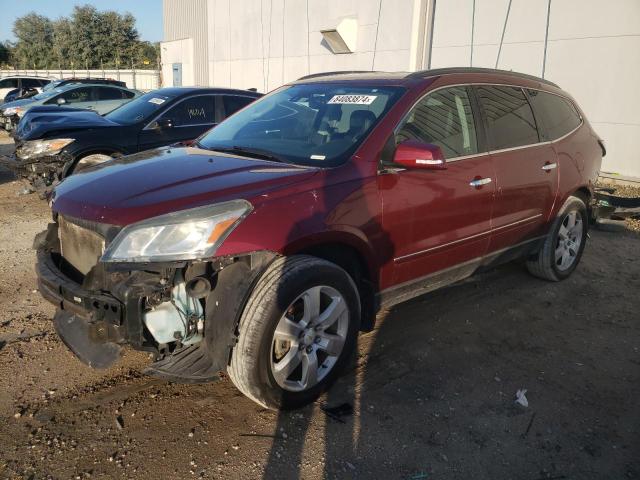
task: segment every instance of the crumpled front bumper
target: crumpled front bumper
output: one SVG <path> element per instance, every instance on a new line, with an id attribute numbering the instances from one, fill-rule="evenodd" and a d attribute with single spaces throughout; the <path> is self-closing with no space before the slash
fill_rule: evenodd
<path id="1" fill-rule="evenodd" d="M 154 350 L 145 336 L 142 319 L 145 298 L 155 293 L 160 285 L 160 276 L 145 272 L 130 272 L 117 274 L 113 276 L 105 272 L 95 272 L 92 289 L 79 283 L 66 274 L 61 267 L 63 261 L 51 246 L 57 242 L 57 229 L 55 224 L 51 224 L 48 230 L 37 236 L 33 246 L 37 251 L 36 272 L 38 280 L 38 288 L 42 296 L 58 308 L 53 322 L 57 332 L 66 345 L 85 363 L 95 368 L 107 368 L 119 358 L 121 345 L 126 344 L 141 350 Z"/>
<path id="2" fill-rule="evenodd" d="M 120 301 L 111 296 L 87 290 L 77 283 L 65 276 L 55 264 L 51 254 L 43 250 L 38 250 L 37 255 L 36 271 L 38 279 L 38 288 L 44 298 L 55 305 L 60 309 L 71 314 L 77 315 L 93 322 L 107 322 L 116 326 L 120 325 L 125 315 L 125 307 Z"/>
<path id="3" fill-rule="evenodd" d="M 11 131 L 14 130 L 17 125 L 19 121 L 19 117 L 16 115 L 12 115 L 8 116 L 4 115 L 0 115 L 0 128 L 2 128 L 7 131 Z"/>
<path id="4" fill-rule="evenodd" d="M 36 237 L 34 244 L 37 254 L 36 270 L 39 289 L 44 298 L 57 307 L 54 325 L 60 337 L 81 361 L 95 368 L 106 368 L 118 359 L 123 345 L 153 353 L 157 361 L 145 369 L 146 373 L 173 381 L 192 382 L 212 381 L 218 377 L 218 372 L 226 369 L 231 351 L 237 341 L 237 326 L 246 301 L 257 279 L 277 255 L 271 251 L 258 251 L 238 257 L 224 257 L 205 262 L 179 262 L 118 267 L 112 270 L 99 262 L 81 280 L 61 256 L 57 224 L 52 223 L 47 230 Z M 159 344 L 144 324 L 145 313 L 151 308 L 169 300 L 177 275 L 180 271 L 179 277 L 187 279 L 202 276 L 209 278 L 212 288 L 204 301 L 204 340 L 194 344 L 168 348 L 168 344 Z"/>

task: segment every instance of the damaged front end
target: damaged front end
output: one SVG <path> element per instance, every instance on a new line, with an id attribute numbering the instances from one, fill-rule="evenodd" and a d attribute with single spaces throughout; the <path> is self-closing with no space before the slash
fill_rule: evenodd
<path id="1" fill-rule="evenodd" d="M 70 167 L 73 165 L 73 156 L 63 152 L 58 154 L 48 155 L 24 159 L 15 154 L 11 156 L 0 156 L 0 164 L 13 172 L 17 179 L 21 180 L 29 190 L 35 191 L 42 199 L 47 198 L 54 188 L 65 176 Z"/>
<path id="2" fill-rule="evenodd" d="M 118 227 L 59 216 L 57 221 L 36 237 L 38 287 L 43 296 L 58 307 L 53 323 L 59 336 L 81 361 L 95 368 L 107 368 L 118 359 L 125 344 L 151 353 L 155 361 L 146 369 L 147 373 L 174 381 L 201 382 L 215 380 L 219 371 L 225 371 L 236 337 L 237 324 L 248 293 L 257 278 L 276 255 L 270 252 L 257 252 L 237 257 L 218 257 L 208 260 L 189 260 L 131 264 L 99 261 L 105 250 L 122 230 Z"/>

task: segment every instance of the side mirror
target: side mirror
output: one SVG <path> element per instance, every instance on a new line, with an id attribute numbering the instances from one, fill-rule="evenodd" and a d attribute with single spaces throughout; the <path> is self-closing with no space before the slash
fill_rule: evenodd
<path id="1" fill-rule="evenodd" d="M 156 122 L 157 126 L 157 128 L 162 129 L 166 129 L 171 128 L 175 125 L 173 125 L 173 120 L 169 118 L 163 118 L 165 119 L 161 119 Z"/>
<path id="2" fill-rule="evenodd" d="M 57 105 L 61 106 L 67 103 L 65 99 L 61 97 L 56 100 Z"/>
<path id="3" fill-rule="evenodd" d="M 441 170 L 446 169 L 446 161 L 440 147 L 436 145 L 418 142 L 413 140 L 409 140 L 399 144 L 396 148 L 393 161 L 397 164 L 410 169 L 418 169 Z"/>

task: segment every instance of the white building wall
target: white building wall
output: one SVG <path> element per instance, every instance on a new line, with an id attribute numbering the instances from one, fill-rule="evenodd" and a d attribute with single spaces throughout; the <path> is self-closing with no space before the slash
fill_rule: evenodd
<path id="1" fill-rule="evenodd" d="M 167 76 L 166 72 L 171 73 L 171 63 L 183 63 L 182 72 L 182 82 L 183 86 L 194 85 L 207 85 L 208 81 L 207 63 L 208 55 L 207 51 L 209 30 L 207 23 L 207 0 L 163 0 L 163 42 L 161 42 L 161 56 L 163 76 L 163 84 L 171 87 L 173 79 L 172 75 Z M 189 58 L 182 61 L 175 55 L 181 50 Z M 169 45 L 170 41 L 175 43 Z"/>
<path id="2" fill-rule="evenodd" d="M 173 86 L 173 74 L 172 67 L 174 63 L 180 63 L 182 66 L 182 86 L 190 86 L 196 84 L 194 62 L 194 43 L 192 37 L 170 41 L 161 42 L 161 63 L 163 83 L 165 87 Z"/>
<path id="3" fill-rule="evenodd" d="M 426 68 L 429 64 L 429 40 L 432 35 L 431 67 L 462 66 L 495 67 L 509 0 L 437 0 L 433 30 L 429 16 L 433 0 L 164 0 L 165 40 L 192 39 L 192 47 L 163 44 L 163 73 L 165 85 L 171 85 L 171 66 L 183 54 L 183 83 L 256 89 L 266 92 L 308 73 L 342 70 L 367 70 L 400 71 Z M 640 77 L 640 0 L 551 0 L 545 77 L 557 83 L 575 97 L 607 144 L 608 152 L 602 170 L 640 178 L 640 123 L 634 113 L 640 106 L 640 90 L 635 85 Z M 497 67 L 542 76 L 548 0 L 511 0 L 511 7 Z M 323 42 L 321 30 L 335 27 L 345 17 L 357 19 L 357 46 L 354 53 L 335 55 Z"/>
<path id="4" fill-rule="evenodd" d="M 628 176 L 640 177 L 640 124 L 637 113 L 640 106 L 640 90 L 636 87 L 640 76 L 640 0 L 553 0 L 551 4 L 545 76 L 573 95 L 584 110 L 596 130 L 606 141 L 608 153 L 603 163 L 603 171 L 614 172 Z M 497 56 L 509 0 L 475 0 L 475 21 L 472 0 L 448 0 L 436 2 L 431 68 L 471 65 L 471 34 L 473 21 L 473 66 L 495 68 Z M 512 0 L 498 68 L 542 76 L 548 1 L 544 0 Z"/>
<path id="5" fill-rule="evenodd" d="M 340 70 L 407 70 L 411 68 L 411 37 L 414 29 L 413 14 L 416 0 L 207 0 L 207 15 L 209 27 L 208 59 L 209 81 L 211 85 L 244 88 L 254 87 L 261 91 L 268 91 L 296 78 L 311 73 Z M 333 54 L 324 43 L 321 30 L 335 27 L 344 17 L 357 18 L 358 27 L 356 52 L 349 54 Z"/>

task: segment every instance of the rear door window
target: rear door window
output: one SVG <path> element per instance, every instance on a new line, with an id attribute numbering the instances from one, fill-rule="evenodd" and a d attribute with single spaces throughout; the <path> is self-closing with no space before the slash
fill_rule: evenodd
<path id="1" fill-rule="evenodd" d="M 474 154 L 478 152 L 475 125 L 468 93 L 466 87 L 453 87 L 439 90 L 425 96 L 407 115 L 396 132 L 396 143 L 412 140 L 438 145 L 447 159 Z"/>
<path id="2" fill-rule="evenodd" d="M 484 112 L 487 124 L 489 137 L 492 144 L 492 149 L 497 150 L 524 146 L 538 143 L 540 140 L 533 112 L 524 92 L 520 87 L 502 86 L 476 86 L 477 95 Z"/>
<path id="3" fill-rule="evenodd" d="M 97 93 L 97 99 L 102 101 L 107 100 L 119 100 L 124 98 L 121 90 L 116 88 L 102 87 L 96 87 Z"/>
<path id="4" fill-rule="evenodd" d="M 233 114 L 237 111 L 243 108 L 254 100 L 254 98 L 234 95 L 222 95 L 225 117 L 227 117 Z"/>
<path id="5" fill-rule="evenodd" d="M 22 88 L 37 88 L 42 86 L 42 84 L 41 80 L 35 79 L 23 79 L 22 82 Z"/>
<path id="6" fill-rule="evenodd" d="M 18 79 L 16 78 L 8 78 L 0 80 L 0 88 L 9 88 L 13 89 L 18 88 Z"/>
<path id="7" fill-rule="evenodd" d="M 174 127 L 210 124 L 215 123 L 215 97 L 212 95 L 202 95 L 192 97 L 180 102 L 162 115 L 158 120 L 167 119 L 171 119 L 173 123 Z"/>
<path id="8" fill-rule="evenodd" d="M 555 140 L 565 135 L 573 130 L 581 124 L 581 117 L 574 106 L 569 100 L 557 95 L 535 90 L 528 90 L 527 92 L 533 107 L 544 128 L 542 133 L 545 140 Z"/>

